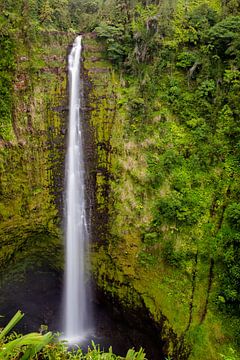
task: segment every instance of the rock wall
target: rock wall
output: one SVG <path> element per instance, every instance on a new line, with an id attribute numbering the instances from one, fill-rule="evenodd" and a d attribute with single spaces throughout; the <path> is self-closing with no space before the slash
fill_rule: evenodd
<path id="1" fill-rule="evenodd" d="M 121 92 L 124 85 L 118 71 L 113 68 L 104 55 L 104 49 L 93 34 L 86 34 L 83 40 L 84 47 L 83 58 L 85 93 L 85 118 L 88 124 L 88 136 L 93 142 L 93 148 L 87 151 L 87 156 L 89 183 L 95 195 L 91 212 L 93 225 L 92 244 L 92 269 L 97 288 L 97 293 L 117 310 L 131 325 L 148 332 L 155 339 L 155 343 L 158 347 L 162 358 L 169 353 L 177 355 L 179 351 L 179 345 L 177 337 L 168 321 L 152 296 L 143 292 L 136 284 L 141 281 L 136 272 L 136 264 L 138 251 L 139 233 L 133 233 L 128 222 L 120 228 L 116 229 L 119 206 L 125 206 L 124 202 L 120 205 L 118 201 L 118 191 L 117 187 L 120 180 L 119 167 L 119 160 L 122 155 L 121 149 L 124 145 L 123 127 L 126 120 L 120 110 L 121 98 Z M 188 352 L 182 342 L 182 359 L 186 359 Z"/>
<path id="2" fill-rule="evenodd" d="M 216 359 L 227 339 L 222 327 L 222 320 L 217 316 L 211 296 L 216 284 L 212 270 L 212 264 L 196 255 L 187 262 L 186 268 L 178 268 L 165 263 L 161 256 L 161 244 L 154 244 L 154 234 L 147 230 L 152 220 L 154 193 L 147 192 L 147 154 L 156 152 L 161 141 L 155 131 L 152 136 L 138 143 L 128 138 L 126 128 L 130 124 L 126 110 L 126 100 L 127 78 L 113 68 L 104 55 L 104 49 L 92 33 L 83 36 L 83 70 L 84 100 L 83 107 L 87 172 L 88 210 L 92 223 L 92 271 L 98 291 L 131 325 L 144 329 L 154 338 L 162 357 L 169 355 L 177 359 Z M 0 313 L 8 314 L 10 301 L 11 311 L 26 304 L 26 299 L 37 299 L 39 288 L 35 290 L 35 295 L 29 292 L 28 284 L 34 284 L 42 272 L 40 303 L 45 306 L 35 324 L 48 323 L 57 316 L 53 312 L 55 298 L 60 297 L 61 275 L 63 264 L 63 243 L 62 224 L 64 168 L 67 104 L 66 48 L 73 42 L 74 34 L 56 33 L 41 34 L 40 41 L 34 50 L 34 56 L 22 45 L 17 55 L 13 99 L 11 136 L 7 139 L 0 139 L 0 289 Z M 162 226 L 164 240 L 176 235 L 180 243 L 188 240 L 176 233 L 177 229 Z M 16 297 L 14 291 L 22 288 L 25 292 L 22 300 Z M 151 244 L 151 252 L 145 248 L 145 240 Z M 167 185 L 160 190 L 160 196 L 167 192 Z M 195 353 L 189 350 L 198 347 Z M 38 311 L 33 307 L 32 315 Z M 58 290 L 51 293 L 56 285 Z M 207 356 L 204 348 L 207 344 Z"/>
<path id="3" fill-rule="evenodd" d="M 8 314 L 12 303 L 12 311 L 17 307 L 21 307 L 21 296 L 17 299 L 13 292 L 22 287 L 27 286 L 25 281 L 35 282 L 28 278 L 33 272 L 60 271 L 63 267 L 63 248 L 62 223 L 65 143 L 67 106 L 67 79 L 66 66 L 67 48 L 72 42 L 74 35 L 56 32 L 52 33 L 45 32 L 38 35 L 38 42 L 34 44 L 32 49 L 26 48 L 20 41 L 16 53 L 16 67 L 13 88 L 12 128 L 9 140 L 0 139 L 0 245 L 0 313 Z M 34 303 L 34 292 L 29 285 L 29 295 Z M 9 284 L 15 284 L 16 288 L 9 289 Z M 42 286 L 38 291 L 45 291 Z"/>
<path id="4" fill-rule="evenodd" d="M 92 238 L 94 243 L 106 242 L 106 235 L 109 222 L 109 202 L 112 160 L 111 138 L 113 126 L 116 120 L 117 94 L 118 79 L 110 63 L 104 59 L 103 48 L 101 44 L 97 42 L 94 34 L 85 34 L 83 40 L 83 65 L 84 83 L 85 103 L 84 107 L 86 136 L 85 137 L 86 161 L 88 169 L 88 177 L 87 184 L 90 184 L 88 193 L 93 195 L 91 202 L 91 213 L 93 234 Z"/>
<path id="5" fill-rule="evenodd" d="M 230 325 L 229 318 L 219 311 L 216 300 L 219 293 L 218 266 L 202 250 L 205 244 L 198 226 L 185 227 L 188 217 L 177 226 L 163 222 L 158 230 L 153 226 L 155 213 L 161 211 L 155 207 L 157 199 L 164 200 L 170 189 L 169 179 L 165 177 L 162 186 L 154 187 L 151 171 L 151 166 L 155 167 L 156 177 L 163 177 L 163 164 L 157 161 L 160 153 L 172 148 L 171 137 L 175 134 L 172 130 L 160 132 L 161 124 L 166 123 L 176 131 L 175 119 L 171 114 L 171 109 L 165 108 L 157 96 L 152 98 L 153 112 L 151 121 L 140 112 L 143 100 L 137 92 L 134 76 L 121 73 L 121 69 L 115 69 L 109 63 L 101 45 L 92 34 L 84 38 L 84 59 L 86 98 L 86 117 L 94 146 L 92 150 L 93 161 L 89 160 L 89 182 L 94 190 L 95 196 L 92 203 L 93 234 L 92 253 L 92 270 L 99 291 L 130 323 L 137 327 L 145 327 L 155 340 L 164 357 L 169 355 L 173 359 L 206 359 L 211 360 L 220 359 L 222 353 L 230 353 L 233 345 L 237 319 L 234 326 Z M 135 118 L 133 109 L 142 115 L 141 121 Z M 179 176 L 184 184 L 183 172 L 179 169 Z M 198 251 L 195 239 L 201 244 Z M 176 139 L 182 137 L 177 132 Z M 132 136 L 135 130 L 138 136 Z"/>

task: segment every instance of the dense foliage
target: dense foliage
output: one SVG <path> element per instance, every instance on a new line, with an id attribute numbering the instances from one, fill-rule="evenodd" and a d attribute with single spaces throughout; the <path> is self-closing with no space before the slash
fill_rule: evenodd
<path id="1" fill-rule="evenodd" d="M 151 134 L 155 131 L 160 134 L 161 142 L 156 149 L 148 154 L 148 166 L 150 186 L 155 189 L 168 179 L 171 189 L 168 195 L 156 201 L 156 213 L 152 226 L 156 231 L 164 220 L 185 227 L 199 223 L 200 227 L 204 221 L 202 218 L 207 212 L 211 215 L 206 224 L 208 235 L 211 239 L 213 250 L 211 256 L 222 262 L 222 270 L 226 275 L 222 290 L 226 301 L 239 311 L 239 300 L 237 296 L 237 288 L 240 274 L 238 268 L 239 256 L 237 247 L 240 234 L 238 224 L 240 220 L 239 195 L 237 184 L 239 177 L 239 141 L 240 129 L 239 118 L 240 110 L 238 96 L 240 85 L 240 16 L 235 8 L 232 16 L 232 3 L 224 4 L 222 9 L 215 6 L 213 0 L 197 5 L 189 3 L 180 19 L 177 6 L 173 2 L 156 5 L 154 1 L 131 7 L 128 1 L 122 3 L 132 20 L 126 25 L 124 12 L 115 24 L 109 20 L 100 24 L 96 29 L 99 37 L 105 39 L 107 46 L 107 52 L 111 59 L 125 68 L 130 85 L 126 91 L 126 95 L 132 91 L 131 87 L 135 87 L 135 96 L 126 99 L 130 119 L 128 131 L 129 136 L 142 140 L 143 134 Z M 177 118 L 174 123 L 168 122 L 164 113 L 168 110 Z M 170 24 L 162 15 L 167 8 Z M 156 115 L 159 119 L 156 125 Z"/>
<path id="2" fill-rule="evenodd" d="M 156 267 L 163 261 L 168 270 L 169 265 L 175 272 L 184 273 L 184 269 L 192 268 L 193 289 L 192 298 L 194 303 L 195 291 L 195 282 L 202 277 L 201 272 L 205 271 L 204 278 L 208 278 L 207 295 L 203 309 L 199 316 L 199 327 L 204 322 L 211 298 L 211 309 L 230 320 L 235 346 L 239 346 L 238 328 L 239 324 L 239 297 L 240 261 L 239 244 L 240 234 L 238 225 L 239 219 L 239 188 L 240 124 L 239 120 L 240 108 L 238 98 L 240 82 L 240 31 L 239 2 L 200 1 L 178 1 L 134 1 L 121 1 L 121 12 L 116 4 L 96 28 L 97 36 L 106 43 L 106 54 L 120 71 L 126 84 L 120 102 L 120 108 L 128 119 L 124 126 L 123 135 L 126 141 L 141 152 L 147 164 L 146 174 L 143 180 L 139 170 L 133 165 L 132 173 L 126 172 L 123 165 L 119 165 L 118 187 L 134 189 L 128 200 L 132 215 L 142 221 L 145 210 L 150 207 L 152 220 L 141 224 L 142 250 L 139 259 L 143 267 Z M 119 210 L 119 214 L 132 226 L 128 211 Z M 190 328 L 192 320 L 191 310 L 186 332 Z M 137 156 L 132 158 L 137 162 Z M 120 180 L 124 174 L 124 181 Z"/>
<path id="3" fill-rule="evenodd" d="M 240 14 L 238 15 L 237 4 L 225 3 L 222 8 L 213 1 L 189 3 L 183 14 L 179 14 L 180 5 L 175 2 L 157 4 L 153 1 L 148 3 L 140 2 L 131 6 L 131 2 L 122 1 L 121 5 L 124 10 L 118 13 L 119 4 L 114 6 L 112 15 L 96 28 L 99 37 L 106 41 L 108 56 L 119 66 L 125 67 L 124 73 L 128 75 L 129 85 L 126 90 L 126 103 L 129 119 L 127 134 L 137 141 L 142 141 L 154 132 L 159 136 L 159 144 L 148 152 L 149 187 L 156 190 L 167 180 L 171 188 L 167 195 L 156 200 L 156 212 L 150 229 L 161 236 L 160 225 L 166 223 L 190 230 L 195 223 L 204 230 L 202 235 L 204 239 L 198 239 L 197 247 L 201 247 L 204 240 L 205 253 L 221 264 L 221 295 L 228 309 L 238 313 L 239 309 L 238 287 L 240 278 L 238 245 L 240 233 L 238 224 L 240 220 L 238 180 L 239 176 L 240 124 L 239 120 L 240 108 L 238 97 L 240 86 Z M 164 113 L 170 110 L 174 121 L 170 122 Z"/>
<path id="4" fill-rule="evenodd" d="M 133 0 L 30 0 L 13 1 L 5 0 L 0 5 L 0 140 L 10 141 L 12 136 L 14 92 L 13 82 L 21 53 L 21 45 L 27 49 L 32 60 L 36 54 L 36 44 L 41 32 L 68 31 L 95 31 L 100 42 L 105 44 L 106 58 L 111 60 L 122 81 L 122 87 L 119 91 L 119 113 L 124 116 L 122 138 L 129 147 L 125 152 L 130 160 L 134 149 L 138 155 L 130 165 L 119 162 L 113 175 L 112 192 L 118 194 L 130 189 L 124 210 L 122 198 L 115 196 L 116 219 L 123 218 L 121 231 L 125 226 L 132 230 L 135 226 L 140 233 L 141 248 L 137 257 L 138 265 L 145 270 L 154 269 L 162 263 L 166 273 L 166 283 L 178 275 L 183 287 L 185 279 L 192 285 L 191 301 L 186 299 L 186 311 L 190 311 L 189 321 L 182 335 L 193 345 L 199 342 L 204 349 L 205 345 L 201 331 L 209 308 L 222 319 L 226 327 L 223 338 L 219 337 L 218 343 L 228 341 L 238 350 L 240 345 L 239 330 L 240 232 L 239 177 L 240 125 L 239 121 L 240 111 L 239 93 L 240 85 L 240 0 L 199 0 L 195 1 L 173 0 L 169 1 Z M 197 320 L 191 329 L 194 309 L 194 300 L 196 296 L 202 297 L 203 305 L 196 316 Z M 37 72 L 37 61 L 28 61 L 25 73 Z M 185 303 L 175 288 L 166 295 Z M 196 281 L 205 283 L 205 292 L 196 293 Z M 235 350 L 231 349 L 222 357 L 234 359 Z M 123 155 L 123 140 L 114 153 Z M 144 160 L 139 161 L 139 152 Z M 198 358 L 198 348 L 194 356 Z"/>

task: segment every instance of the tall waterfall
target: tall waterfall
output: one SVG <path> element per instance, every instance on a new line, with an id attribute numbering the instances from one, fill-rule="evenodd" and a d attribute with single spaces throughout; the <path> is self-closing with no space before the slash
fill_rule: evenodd
<path id="1" fill-rule="evenodd" d="M 86 334 L 89 325 L 88 321 L 89 311 L 87 301 L 87 291 L 85 283 L 85 259 L 87 251 L 89 238 L 86 215 L 83 150 L 81 118 L 80 112 L 81 104 L 81 96 L 80 67 L 82 44 L 81 35 L 75 39 L 68 61 L 69 83 L 69 126 L 68 145 L 65 168 L 66 183 L 65 200 L 65 241 L 66 247 L 65 254 L 65 287 L 64 291 L 65 295 L 64 308 L 64 338 L 70 342 L 79 342 Z"/>

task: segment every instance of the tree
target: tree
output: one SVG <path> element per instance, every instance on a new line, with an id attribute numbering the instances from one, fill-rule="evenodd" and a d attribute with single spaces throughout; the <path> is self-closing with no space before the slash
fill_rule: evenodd
<path id="1" fill-rule="evenodd" d="M 40 16 L 39 14 L 40 22 L 43 24 L 48 24 L 52 22 L 52 16 L 54 11 L 53 9 L 50 5 L 49 0 L 45 0 L 42 5 L 40 11 Z"/>

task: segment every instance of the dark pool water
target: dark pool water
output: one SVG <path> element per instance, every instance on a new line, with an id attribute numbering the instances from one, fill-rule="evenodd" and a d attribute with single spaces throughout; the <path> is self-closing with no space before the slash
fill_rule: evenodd
<path id="1" fill-rule="evenodd" d="M 16 329 L 23 333 L 31 331 L 38 331 L 41 325 L 47 325 L 49 330 L 54 331 L 61 331 L 61 327 L 62 281 L 61 277 L 52 270 L 46 269 L 47 270 L 29 271 L 22 278 L 22 280 L 16 280 L 14 276 L 5 283 L 0 283 L 0 315 L 5 315 L 0 320 L 0 327 L 4 326 L 11 317 L 15 314 L 18 309 L 26 314 L 23 319 Z M 79 345 L 86 350 L 93 340 L 95 344 L 99 344 L 101 348 L 107 350 L 111 345 L 114 353 L 122 356 L 126 355 L 129 348 L 135 348 L 137 351 L 140 347 L 144 348 L 149 360 L 162 360 L 161 346 L 156 337 L 144 330 L 144 325 L 140 331 L 136 327 L 134 323 L 129 322 L 123 317 L 121 312 L 116 305 L 114 307 L 99 296 L 92 299 L 93 314 L 94 320 L 94 332 Z"/>

